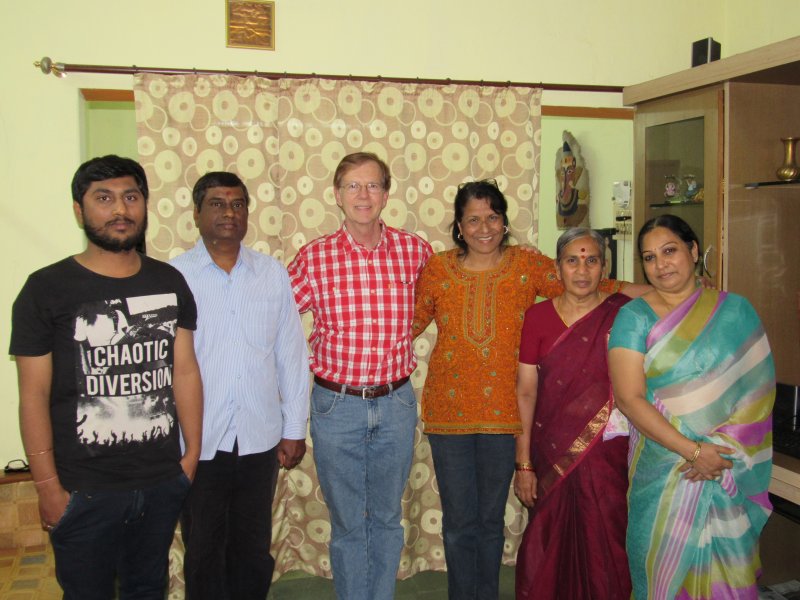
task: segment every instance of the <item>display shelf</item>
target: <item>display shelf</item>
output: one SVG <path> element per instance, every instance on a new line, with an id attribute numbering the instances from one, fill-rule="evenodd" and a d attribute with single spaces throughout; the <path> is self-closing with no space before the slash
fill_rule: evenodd
<path id="1" fill-rule="evenodd" d="M 688 201 L 690 202 L 683 202 L 651 203 L 650 206 L 652 208 L 668 208 L 675 207 L 694 206 L 703 207 L 705 203 L 701 202 Z"/>
<path id="2" fill-rule="evenodd" d="M 745 183 L 743 187 L 746 189 L 756 189 L 761 187 L 780 186 L 791 186 L 800 184 L 800 178 L 795 180 L 787 181 L 771 181 L 755 182 Z"/>

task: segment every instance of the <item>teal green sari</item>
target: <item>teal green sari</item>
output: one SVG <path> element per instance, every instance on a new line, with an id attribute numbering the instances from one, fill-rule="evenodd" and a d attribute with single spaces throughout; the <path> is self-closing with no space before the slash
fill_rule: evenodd
<path id="1" fill-rule="evenodd" d="M 686 460 L 632 429 L 629 457 L 629 518 L 627 545 L 635 599 L 709 598 L 757 598 L 756 577 L 759 570 L 758 537 L 772 509 L 767 496 L 772 460 L 772 411 L 775 390 L 774 367 L 768 341 L 756 313 L 743 297 L 711 290 L 698 290 L 692 297 L 660 320 L 644 300 L 634 300 L 620 310 L 609 339 L 609 348 L 622 347 L 643 353 L 647 385 L 647 399 L 676 429 L 691 440 L 710 442 L 734 448 L 732 469 L 724 471 L 720 480 L 689 482 L 679 470 Z"/>

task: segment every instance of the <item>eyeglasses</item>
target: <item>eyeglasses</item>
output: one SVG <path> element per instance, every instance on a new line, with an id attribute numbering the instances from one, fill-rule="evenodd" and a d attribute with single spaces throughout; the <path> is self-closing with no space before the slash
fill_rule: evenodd
<path id="1" fill-rule="evenodd" d="M 364 187 L 370 195 L 382 193 L 384 191 L 384 187 L 380 184 L 375 182 L 371 182 L 364 184 L 356 182 L 350 182 L 341 186 L 345 193 L 352 196 L 358 195 Z"/>
<path id="2" fill-rule="evenodd" d="M 4 471 L 6 474 L 17 473 L 22 473 L 31 471 L 28 465 L 23 459 L 13 459 L 5 466 Z"/>

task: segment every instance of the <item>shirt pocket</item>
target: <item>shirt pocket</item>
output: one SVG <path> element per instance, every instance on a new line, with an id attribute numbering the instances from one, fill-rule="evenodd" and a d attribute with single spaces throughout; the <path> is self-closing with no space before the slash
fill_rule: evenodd
<path id="1" fill-rule="evenodd" d="M 389 315 L 390 319 L 398 321 L 404 325 L 410 327 L 413 319 L 415 295 L 415 280 L 411 277 L 404 277 L 393 277 L 383 283 L 385 297 L 389 299 L 392 309 Z"/>
<path id="2" fill-rule="evenodd" d="M 244 339 L 249 347 L 263 353 L 268 353 L 274 345 L 277 331 L 280 324 L 281 314 L 278 304 L 264 299 L 256 299 L 248 302 L 246 306 L 241 309 L 239 317 Z"/>

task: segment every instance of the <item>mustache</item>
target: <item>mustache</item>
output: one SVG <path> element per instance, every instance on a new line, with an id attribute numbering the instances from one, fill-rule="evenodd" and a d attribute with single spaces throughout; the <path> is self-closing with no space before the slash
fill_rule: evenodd
<path id="1" fill-rule="evenodd" d="M 120 217 L 107 222 L 105 226 L 112 226 L 121 223 L 132 225 L 136 225 L 136 222 L 134 220 L 124 217 Z"/>

